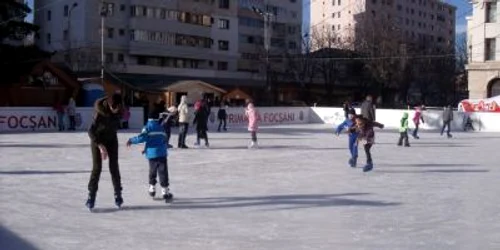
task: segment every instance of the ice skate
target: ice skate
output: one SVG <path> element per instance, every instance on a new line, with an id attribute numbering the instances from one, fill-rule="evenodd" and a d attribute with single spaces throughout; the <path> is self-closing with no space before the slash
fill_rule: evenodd
<path id="1" fill-rule="evenodd" d="M 372 170 L 373 168 L 373 164 L 369 163 L 365 165 L 363 169 L 363 172 L 368 172 Z"/>
<path id="2" fill-rule="evenodd" d="M 85 205 L 89 210 L 90 211 L 92 212 L 93 209 L 95 204 L 95 196 L 93 196 L 89 194 L 88 198 Z"/>
<path id="3" fill-rule="evenodd" d="M 251 149 L 257 149 L 258 147 L 258 146 L 257 142 L 255 142 L 251 141 L 249 144 L 248 148 Z"/>
<path id="4" fill-rule="evenodd" d="M 150 196 L 154 198 L 156 193 L 155 190 L 155 185 L 149 185 L 149 187 L 148 192 Z"/>
<path id="5" fill-rule="evenodd" d="M 348 163 L 350 167 L 355 168 L 357 164 L 357 160 L 356 158 L 353 158 L 349 159 Z"/>
<path id="6" fill-rule="evenodd" d="M 173 198 L 173 194 L 169 192 L 169 188 L 167 187 L 163 188 L 162 187 L 162 191 L 161 189 L 163 199 L 167 202 L 171 202 Z"/>
<path id="7" fill-rule="evenodd" d="M 123 203 L 123 199 L 121 194 L 115 194 L 115 205 L 119 208 L 121 208 L 121 206 Z"/>

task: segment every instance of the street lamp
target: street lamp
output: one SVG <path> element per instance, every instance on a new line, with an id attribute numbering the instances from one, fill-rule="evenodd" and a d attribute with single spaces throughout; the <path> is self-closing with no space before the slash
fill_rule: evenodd
<path id="1" fill-rule="evenodd" d="M 272 20 L 273 14 L 269 12 L 265 12 L 261 10 L 262 9 L 256 7 L 252 7 L 253 11 L 258 14 L 262 16 L 264 19 L 264 46 L 266 53 L 266 86 L 271 93 L 271 97 L 273 104 L 274 102 L 274 95 L 272 94 L 270 80 L 269 76 L 270 70 L 269 53 L 270 55 L 271 34 L 272 30 L 270 26 L 272 22 Z"/>
<path id="2" fill-rule="evenodd" d="M 104 54 L 104 33 L 105 19 L 106 16 L 107 18 L 108 10 L 107 6 L 103 3 L 105 2 L 101 1 L 101 5 L 102 5 L 100 14 L 101 16 L 101 73 L 100 80 L 101 78 L 101 83 L 104 87 L 104 59 L 105 61 Z"/>
<path id="3" fill-rule="evenodd" d="M 69 66 L 70 64 L 71 69 L 73 69 L 72 65 L 71 54 L 71 18 L 72 12 L 78 5 L 79 4 L 75 2 L 71 7 L 68 12 L 68 29 L 67 27 L 68 33 L 68 38 L 67 36 L 68 41 L 67 56 Z"/>

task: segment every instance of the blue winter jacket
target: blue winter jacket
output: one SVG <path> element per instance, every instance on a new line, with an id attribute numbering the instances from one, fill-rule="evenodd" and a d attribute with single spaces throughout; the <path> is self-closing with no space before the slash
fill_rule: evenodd
<path id="1" fill-rule="evenodd" d="M 158 120 L 154 119 L 149 119 L 142 131 L 138 136 L 128 139 L 132 144 L 136 144 L 145 143 L 145 155 L 147 159 L 152 159 L 162 157 L 167 157 L 166 134 L 164 129 L 161 125 Z"/>
<path id="2" fill-rule="evenodd" d="M 354 122 L 350 119 L 347 119 L 339 125 L 336 130 L 337 135 L 338 134 L 344 129 L 349 129 L 354 126 Z M 356 140 L 358 136 L 358 132 L 353 132 L 352 129 L 350 133 L 349 131 L 349 139 L 352 140 Z"/>

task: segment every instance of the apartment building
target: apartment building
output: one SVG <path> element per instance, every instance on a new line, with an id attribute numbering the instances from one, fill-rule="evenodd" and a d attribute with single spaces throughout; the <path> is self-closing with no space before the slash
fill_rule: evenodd
<path id="1" fill-rule="evenodd" d="M 472 3 L 473 9 L 472 15 L 467 18 L 467 30 L 469 61 L 467 66 L 468 74 L 468 78 L 469 98 L 474 99 L 478 99 L 487 98 L 500 95 L 500 53 L 496 45 L 500 35 L 500 13 L 498 7 L 499 3 L 496 1 L 479 0 Z"/>
<path id="2" fill-rule="evenodd" d="M 439 0 L 311 0 L 311 15 L 310 30 L 311 34 L 330 32 L 336 36 L 340 44 L 345 43 L 353 43 L 369 35 L 374 35 L 385 30 L 390 30 L 400 42 L 421 50 L 430 49 L 437 52 L 453 50 L 455 41 L 455 17 L 456 7 Z"/>
<path id="3" fill-rule="evenodd" d="M 101 5 L 107 10 L 107 15 L 104 19 L 104 52 L 106 68 L 117 74 L 145 75 L 168 84 L 175 79 L 193 78 L 220 85 L 264 84 L 265 74 L 262 66 L 262 49 L 264 41 L 264 17 L 255 10 L 271 14 L 271 53 L 285 50 L 300 50 L 302 15 L 302 2 L 297 0 L 173 0 L 166 1 L 152 0 L 147 1 L 131 0 L 37 0 L 36 8 L 45 7 L 35 15 L 35 23 L 41 27 L 38 43 L 43 49 L 51 51 L 60 51 L 65 61 L 70 63 L 75 71 L 95 71 L 99 69 L 101 36 Z"/>

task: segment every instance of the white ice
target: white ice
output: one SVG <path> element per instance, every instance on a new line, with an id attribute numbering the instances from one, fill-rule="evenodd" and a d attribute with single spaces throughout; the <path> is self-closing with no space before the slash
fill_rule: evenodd
<path id="1" fill-rule="evenodd" d="M 347 135 L 336 138 L 329 125 L 299 125 L 263 128 L 259 136 L 260 150 L 247 150 L 249 134 L 243 130 L 220 133 L 210 132 L 211 149 L 170 150 L 169 162 L 171 188 L 177 200 L 171 205 L 152 200 L 147 194 L 148 163 L 140 153 L 141 145 L 128 150 L 124 145 L 131 132 L 120 134 L 120 166 L 124 189 L 124 208 L 118 211 L 114 206 L 109 170 L 103 171 L 94 214 L 84 207 L 91 164 L 88 136 L 83 132 L 69 133 L 0 134 L 0 249 L 45 249 L 49 250 L 88 249 L 172 249 L 176 250 L 211 249 L 223 250 L 274 249 L 500 249 L 500 184 L 499 155 L 500 135 L 483 133 L 455 133 L 451 140 L 434 133 L 421 133 L 421 140 L 411 140 L 411 148 L 396 147 L 398 132 L 377 130 L 377 144 L 373 147 L 374 172 L 362 173 L 361 168 L 365 159 L 361 148 L 358 169 L 348 167 Z M 190 135 L 188 142 L 192 145 L 195 136 Z M 172 143 L 176 144 L 177 136 L 174 132 Z"/>

